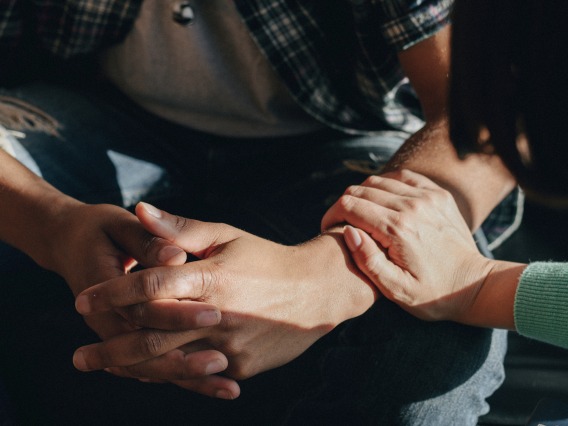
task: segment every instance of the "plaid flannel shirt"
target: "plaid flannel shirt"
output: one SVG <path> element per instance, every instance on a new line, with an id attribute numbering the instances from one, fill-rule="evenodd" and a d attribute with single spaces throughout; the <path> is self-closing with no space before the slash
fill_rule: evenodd
<path id="1" fill-rule="evenodd" d="M 418 104 L 397 60 L 397 53 L 429 37 L 448 23 L 452 0 L 233 0 L 252 35 L 296 100 L 307 112 L 329 126 L 350 133 L 370 134 L 373 130 L 396 129 L 412 133 L 422 126 Z M 0 0 L 0 53 L 3 59 L 0 70 L 19 52 L 26 51 L 30 42 L 57 57 L 65 59 L 93 53 L 121 40 L 132 26 L 143 0 Z M 517 227 L 521 217 L 522 193 L 517 191 L 509 196 L 509 200 L 491 214 L 482 227 L 493 249 Z M 170 7 L 169 0 L 164 0 L 165 6 Z"/>
<path id="2" fill-rule="evenodd" d="M 410 93 L 397 60 L 397 52 L 430 36 L 448 23 L 452 0 L 234 0 L 243 19 L 257 43 L 300 105 L 313 116 L 329 126 L 351 133 L 365 133 L 377 129 L 393 128 L 412 132 L 422 125 L 418 112 L 400 101 Z M 118 41 L 126 35 L 138 13 L 142 0 L 0 0 L 0 51 L 6 60 L 6 53 L 28 48 L 29 39 L 51 54 L 64 59 L 92 53 Z M 165 7 L 170 7 L 170 2 L 165 0 Z"/>

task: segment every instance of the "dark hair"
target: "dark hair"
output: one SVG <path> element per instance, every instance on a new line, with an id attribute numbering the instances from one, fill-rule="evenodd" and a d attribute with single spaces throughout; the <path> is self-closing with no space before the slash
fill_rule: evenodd
<path id="1" fill-rule="evenodd" d="M 456 0 L 453 8 L 452 65 L 450 96 L 450 129 L 452 141 L 461 156 L 474 152 L 497 153 L 516 177 L 520 185 L 531 192 L 554 197 L 568 198 L 568 48 L 564 41 L 568 32 L 568 0 Z M 527 136 L 525 145 L 518 136 L 523 133 Z"/>

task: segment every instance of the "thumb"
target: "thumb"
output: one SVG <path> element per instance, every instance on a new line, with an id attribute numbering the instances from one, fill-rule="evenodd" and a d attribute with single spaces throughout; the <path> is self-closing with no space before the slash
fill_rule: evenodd
<path id="1" fill-rule="evenodd" d="M 398 294 L 403 287 L 402 284 L 406 281 L 406 277 L 403 271 L 395 264 L 388 259 L 385 253 L 375 240 L 374 240 L 365 232 L 348 225 L 344 229 L 344 238 L 347 246 L 357 267 L 365 274 L 384 296 L 391 300 L 394 300 L 394 294 Z"/>
<path id="2" fill-rule="evenodd" d="M 220 245 L 235 239 L 244 234 L 243 231 L 225 224 L 219 223 L 204 222 L 175 215 L 166 212 L 146 203 L 141 202 L 135 207 L 136 214 L 143 227 L 152 234 L 165 239 L 171 242 L 190 253 L 200 258 L 207 257 L 210 252 Z"/>

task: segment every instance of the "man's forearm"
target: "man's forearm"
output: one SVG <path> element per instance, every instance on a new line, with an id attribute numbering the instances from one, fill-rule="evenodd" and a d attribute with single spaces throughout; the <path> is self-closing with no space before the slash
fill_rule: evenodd
<path id="1" fill-rule="evenodd" d="M 452 193 L 466 221 L 472 230 L 477 229 L 490 212 L 515 186 L 515 180 L 498 157 L 486 155 L 471 155 L 463 160 L 459 158 L 449 138 L 447 120 L 441 119 L 435 122 L 426 124 L 424 128 L 408 139 L 403 146 L 385 167 L 384 172 L 405 169 L 415 171 L 428 177 Z"/>
<path id="2" fill-rule="evenodd" d="M 407 141 L 386 167 L 385 172 L 406 168 L 427 176 L 452 193 L 471 230 L 477 229 L 495 206 L 514 188 L 515 180 L 499 159 L 494 156 L 471 155 L 466 161 L 458 158 L 449 137 L 447 116 L 448 112 L 447 101 L 450 70 L 450 47 L 451 27 L 447 26 L 431 37 L 399 53 L 399 62 L 418 96 L 427 122 L 426 126 Z"/>

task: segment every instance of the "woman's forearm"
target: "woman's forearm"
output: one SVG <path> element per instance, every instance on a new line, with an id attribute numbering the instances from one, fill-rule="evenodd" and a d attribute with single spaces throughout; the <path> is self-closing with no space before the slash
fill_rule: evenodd
<path id="1" fill-rule="evenodd" d="M 499 328 L 515 330 L 514 307 L 515 297 L 520 278 L 527 265 L 518 263 L 494 260 L 488 260 L 489 264 L 488 272 L 479 290 L 474 302 L 468 312 L 464 312 L 456 321 L 471 325 L 484 327 Z"/>

